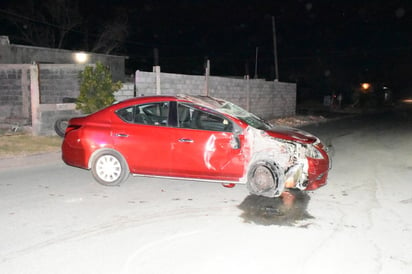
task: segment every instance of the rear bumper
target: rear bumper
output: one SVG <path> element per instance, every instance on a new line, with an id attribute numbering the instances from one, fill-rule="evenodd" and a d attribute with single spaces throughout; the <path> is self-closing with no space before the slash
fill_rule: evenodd
<path id="1" fill-rule="evenodd" d="M 62 160 L 68 165 L 69 165 L 85 169 L 88 169 L 88 161 L 86 158 L 86 153 L 85 151 L 82 147 L 78 146 L 72 146 L 67 142 L 63 142 L 62 147 Z"/>

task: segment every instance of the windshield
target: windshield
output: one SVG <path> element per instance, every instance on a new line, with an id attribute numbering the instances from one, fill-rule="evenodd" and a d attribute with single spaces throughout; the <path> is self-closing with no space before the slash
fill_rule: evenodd
<path id="1" fill-rule="evenodd" d="M 219 109 L 219 110 L 235 117 L 241 120 L 251 126 L 255 128 L 263 130 L 267 130 L 271 128 L 272 126 L 271 124 L 259 117 L 230 102 L 225 102 Z"/>
<path id="2" fill-rule="evenodd" d="M 263 130 L 267 130 L 273 127 L 271 124 L 259 117 L 247 111 L 239 106 L 232 103 L 224 100 L 206 96 L 185 96 L 187 99 L 188 97 L 194 102 L 198 102 L 206 106 L 212 107 L 217 110 L 230 115 L 237 118 L 242 121 L 255 128 Z"/>

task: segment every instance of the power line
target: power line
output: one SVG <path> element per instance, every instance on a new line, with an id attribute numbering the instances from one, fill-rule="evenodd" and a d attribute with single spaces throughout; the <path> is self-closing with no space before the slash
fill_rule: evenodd
<path id="1" fill-rule="evenodd" d="M 29 21 L 35 23 L 40 24 L 58 29 L 59 30 L 66 31 L 79 34 L 86 35 L 90 35 L 96 38 L 98 38 L 98 34 L 93 33 L 89 33 L 71 28 L 72 29 L 62 27 L 62 26 L 48 22 L 41 21 L 30 17 L 14 13 L 7 10 L 1 9 L 0 8 L 0 13 L 2 13 L 10 16 Z M 138 46 L 147 47 L 153 47 L 153 45 L 152 44 L 144 43 L 133 41 L 125 41 L 125 43 L 126 43 Z M 121 42 L 123 42 L 115 39 L 112 39 L 114 41 Z"/>

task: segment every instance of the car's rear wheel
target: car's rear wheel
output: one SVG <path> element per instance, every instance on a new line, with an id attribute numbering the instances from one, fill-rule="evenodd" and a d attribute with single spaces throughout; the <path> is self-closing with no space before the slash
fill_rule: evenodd
<path id="1" fill-rule="evenodd" d="M 97 153 L 93 158 L 91 168 L 92 174 L 95 180 L 101 184 L 107 186 L 116 186 L 124 182 L 128 178 L 129 172 L 128 166 L 126 162 L 121 154 L 115 151 L 110 150 L 106 150 Z"/>
<path id="2" fill-rule="evenodd" d="M 247 186 L 250 193 L 257 195 L 268 197 L 276 197 L 280 196 L 283 191 L 284 187 L 284 176 L 280 168 L 273 164 L 265 161 L 259 161 L 254 164 L 251 168 L 248 175 L 248 179 Z"/>

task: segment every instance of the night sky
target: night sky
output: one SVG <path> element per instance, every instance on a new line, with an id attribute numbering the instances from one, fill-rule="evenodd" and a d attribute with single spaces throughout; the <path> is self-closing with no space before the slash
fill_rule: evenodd
<path id="1" fill-rule="evenodd" d="M 241 77 L 247 73 L 253 78 L 255 74 L 256 49 L 258 48 L 257 74 L 259 78 L 274 79 L 274 63 L 272 25 L 272 15 L 276 20 L 276 32 L 280 81 L 297 82 L 300 88 L 323 94 L 352 88 L 362 82 L 370 82 L 388 86 L 398 93 L 412 86 L 412 43 L 412 1 L 350 1 L 312 1 L 306 0 L 284 1 L 268 1 L 220 0 L 202 1 L 198 0 L 172 1 L 153 0 L 155 1 L 100 0 L 102 1 L 81 1 L 80 8 L 85 24 L 89 25 L 88 35 L 92 37 L 94 33 L 103 22 L 119 15 L 127 19 L 129 30 L 126 42 L 116 54 L 129 56 L 127 63 L 127 72 L 131 73 L 136 70 L 151 70 L 154 63 L 154 49 L 158 49 L 159 63 L 163 72 L 195 74 L 204 74 L 205 59 L 211 60 L 211 75 Z M 82 50 L 83 32 L 79 30 L 70 36 L 69 42 L 64 48 Z M 0 12 L 0 31 L 2 35 L 9 35 L 12 43 L 17 43 L 15 34 L 8 24 L 3 24 L 6 15 Z M 12 3 L 16 4 L 20 1 L 2 0 L 0 8 L 5 9 Z"/>

